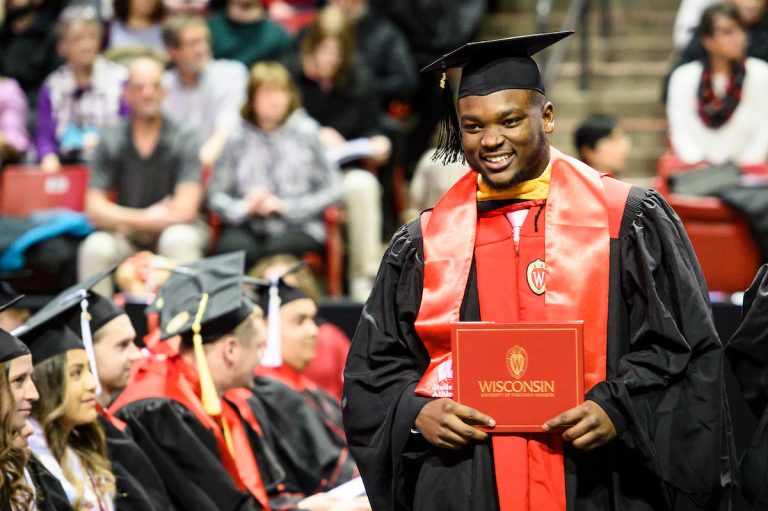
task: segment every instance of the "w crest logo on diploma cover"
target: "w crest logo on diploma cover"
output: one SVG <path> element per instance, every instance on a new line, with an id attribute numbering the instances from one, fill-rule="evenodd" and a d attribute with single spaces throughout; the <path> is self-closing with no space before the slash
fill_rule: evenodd
<path id="1" fill-rule="evenodd" d="M 528 365 L 528 356 L 526 350 L 522 347 L 518 345 L 515 345 L 507 351 L 506 357 L 507 367 L 512 377 L 518 379 L 524 375 Z"/>
<path id="2" fill-rule="evenodd" d="M 546 289 L 545 278 L 546 270 L 546 266 L 545 262 L 537 258 L 528 265 L 526 273 L 528 286 L 535 295 L 540 295 L 544 293 Z"/>

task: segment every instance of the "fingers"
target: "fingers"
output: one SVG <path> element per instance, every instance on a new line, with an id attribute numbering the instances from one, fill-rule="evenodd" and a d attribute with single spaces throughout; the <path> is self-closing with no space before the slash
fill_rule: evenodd
<path id="1" fill-rule="evenodd" d="M 595 415 L 584 415 L 581 420 L 572 427 L 563 432 L 562 437 L 564 441 L 573 441 L 600 427 L 600 421 Z"/>
<path id="2" fill-rule="evenodd" d="M 570 426 L 578 423 L 587 412 L 583 405 L 581 405 L 564 412 L 554 418 L 549 420 L 542 426 L 545 431 L 549 431 L 555 428 L 560 428 L 566 426 Z"/>
<path id="3" fill-rule="evenodd" d="M 493 428 L 496 424 L 495 420 L 491 418 L 491 417 L 480 412 L 475 409 L 453 402 L 454 408 L 452 412 L 465 423 L 475 425 Z"/>

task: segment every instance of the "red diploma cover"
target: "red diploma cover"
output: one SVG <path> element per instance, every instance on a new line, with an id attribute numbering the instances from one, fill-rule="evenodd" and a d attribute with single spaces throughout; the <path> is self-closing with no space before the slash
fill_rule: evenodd
<path id="1" fill-rule="evenodd" d="M 490 431 L 496 433 L 543 432 L 541 426 L 556 415 L 581 404 L 584 400 L 583 340 L 583 321 L 562 322 L 495 323 L 487 322 L 452 322 L 453 389 L 455 401 L 476 409 L 494 418 L 498 425 Z"/>

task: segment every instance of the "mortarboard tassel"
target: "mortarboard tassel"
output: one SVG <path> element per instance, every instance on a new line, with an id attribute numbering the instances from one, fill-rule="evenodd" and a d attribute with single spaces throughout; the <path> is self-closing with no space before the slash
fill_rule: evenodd
<path id="1" fill-rule="evenodd" d="M 90 370 L 95 380 L 96 386 L 96 395 L 100 395 L 102 390 L 96 359 L 95 352 L 90 324 L 91 316 L 88 309 L 87 291 L 83 290 L 82 293 L 83 298 L 80 303 L 81 309 L 80 320 L 81 336 L 89 361 Z"/>
<path id="2" fill-rule="evenodd" d="M 193 343 L 201 389 L 201 398 L 204 410 L 210 415 L 216 416 L 221 414 L 221 404 L 209 368 L 203 345 L 201 333 L 201 325 L 202 317 L 205 311 L 209 297 L 208 293 L 203 293 L 192 327 L 193 335 Z"/>
<path id="3" fill-rule="evenodd" d="M 440 82 L 441 94 L 443 106 L 443 115 L 440 121 L 437 148 L 431 160 L 436 161 L 441 160 L 444 165 L 465 160 L 461 143 L 461 136 L 460 127 L 454 104 L 454 98 L 446 73 L 445 64 L 443 64 L 443 71 Z"/>
<path id="4" fill-rule="evenodd" d="M 278 367 L 282 365 L 281 344 L 282 340 L 281 335 L 280 314 L 281 300 L 279 293 L 279 285 L 280 277 L 270 277 L 269 298 L 267 316 L 267 324 L 268 328 L 267 337 L 267 344 L 264 355 L 260 363 L 265 367 Z"/>
<path id="5" fill-rule="evenodd" d="M 221 416 L 222 411 L 220 399 L 212 378 L 205 353 L 202 340 L 201 331 L 201 326 L 202 318 L 206 308 L 209 296 L 208 293 L 203 293 L 192 327 L 193 335 L 193 343 L 201 390 L 201 399 L 203 407 L 206 413 L 211 416 Z M 219 420 L 221 422 L 224 439 L 230 454 L 234 455 L 234 447 L 229 428 L 223 417 Z"/>

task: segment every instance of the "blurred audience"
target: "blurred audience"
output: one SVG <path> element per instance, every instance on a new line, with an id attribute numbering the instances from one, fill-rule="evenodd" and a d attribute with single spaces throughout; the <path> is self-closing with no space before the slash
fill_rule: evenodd
<path id="1" fill-rule="evenodd" d="M 422 68 L 448 52 L 474 39 L 487 11 L 486 0 L 443 0 L 440 4 L 440 8 L 435 8 L 435 0 L 375 0 L 376 6 L 399 26 L 408 40 L 418 68 Z M 434 76 L 421 73 L 417 90 L 413 97 L 414 113 L 414 126 L 408 136 L 408 158 L 409 166 L 413 166 L 430 146 L 432 137 L 443 111 L 441 91 Z"/>
<path id="2" fill-rule="evenodd" d="M 746 50 L 746 55 L 768 61 L 768 12 L 766 8 L 767 0 L 729 0 L 724 3 L 732 5 L 740 18 L 747 37 Z M 683 50 L 675 68 L 689 62 L 705 58 L 707 51 L 699 34 L 695 33 L 688 44 Z M 697 18 L 693 26 L 697 26 L 702 18 Z M 709 1 L 710 6 L 716 2 Z M 699 12 L 703 13 L 704 9 Z"/>
<path id="3" fill-rule="evenodd" d="M 631 140 L 619 123 L 616 117 L 605 115 L 593 115 L 581 122 L 574 135 L 574 145 L 577 150 L 579 159 L 598 171 L 619 176 L 627 169 L 628 160 L 632 145 Z"/>
<path id="4" fill-rule="evenodd" d="M 673 37 L 674 45 L 677 50 L 684 50 L 696 36 L 696 29 L 700 21 L 703 11 L 718 0 L 681 0 L 674 23 Z"/>
<path id="5" fill-rule="evenodd" d="M 25 95 L 15 79 L 0 76 L 0 167 L 8 163 L 13 163 L 22 160 L 30 145 L 29 135 L 27 129 L 27 113 L 28 107 Z"/>
<path id="6" fill-rule="evenodd" d="M 298 66 L 293 69 L 303 103 L 309 114 L 324 127 L 322 135 L 324 143 L 330 147 L 343 144 L 348 140 L 364 137 L 370 139 L 373 144 L 373 160 L 380 165 L 388 161 L 392 144 L 382 133 L 380 122 L 381 116 L 372 76 L 366 64 L 356 60 L 354 37 L 351 25 L 340 10 L 330 7 L 323 10 L 301 39 Z"/>
<path id="7" fill-rule="evenodd" d="M 98 143 L 101 130 L 115 124 L 127 111 L 121 100 L 126 73 L 124 68 L 99 56 L 102 33 L 101 24 L 95 9 L 89 6 L 72 6 L 62 11 L 57 29 L 60 53 L 67 62 L 47 77 L 37 98 L 35 143 L 38 159 L 45 171 L 58 171 L 62 161 L 69 162 L 89 160 Z"/>
<path id="8" fill-rule="evenodd" d="M 225 8 L 212 14 L 208 20 L 211 36 L 212 49 L 214 58 L 237 60 L 249 68 L 257 62 L 267 60 L 278 60 L 291 45 L 291 39 L 284 29 L 266 17 L 261 0 L 227 0 Z"/>
<path id="9" fill-rule="evenodd" d="M 203 165 L 212 165 L 218 158 L 230 132 L 238 122 L 238 112 L 243 103 L 248 74 L 246 67 L 237 61 L 211 60 L 210 34 L 206 19 L 196 15 L 181 14 L 173 17 L 166 22 L 163 29 L 163 37 L 173 68 L 167 71 L 164 78 L 167 94 L 162 108 L 169 118 L 194 130 L 201 141 L 199 157 Z"/>
<path id="10" fill-rule="evenodd" d="M 406 223 L 418 217 L 421 212 L 434 206 L 439 199 L 455 184 L 458 179 L 468 172 L 470 168 L 466 162 L 456 162 L 445 165 L 441 160 L 434 160 L 435 149 L 433 147 L 424 153 L 416 166 L 409 188 L 409 206 L 403 215 L 402 222 Z"/>
<path id="11" fill-rule="evenodd" d="M 386 108 L 392 100 L 405 101 L 410 99 L 418 85 L 418 69 L 405 36 L 396 25 L 380 13 L 370 8 L 368 0 L 330 0 L 330 4 L 342 10 L 353 25 L 357 51 L 360 58 L 370 69 L 374 76 L 373 87 L 381 103 Z"/>
<path id="12" fill-rule="evenodd" d="M 218 250 L 224 253 L 245 249 L 247 266 L 251 266 L 261 257 L 283 253 L 300 255 L 308 251 L 323 251 L 325 238 L 323 210 L 341 200 L 341 178 L 338 167 L 327 158 L 319 138 L 317 125 L 300 106 L 298 93 L 288 71 L 281 64 L 264 62 L 254 66 L 251 72 L 246 103 L 243 107 L 240 128 L 230 137 L 219 161 L 210 186 L 209 205 L 221 216 L 223 223 L 218 242 Z"/>
<path id="13" fill-rule="evenodd" d="M 765 93 L 768 83 L 768 62 L 745 56 L 746 36 L 743 24 L 736 9 L 729 4 L 717 4 L 705 10 L 696 34 L 706 53 L 705 58 L 684 65 L 675 70 L 670 79 L 667 103 L 667 112 L 672 148 L 676 155 L 686 163 L 705 161 L 714 164 L 732 161 L 741 164 L 756 164 L 765 162 L 768 155 L 768 131 L 762 129 L 762 120 L 768 117 L 768 97 Z"/>
<path id="14" fill-rule="evenodd" d="M 136 60 L 131 66 L 126 91 L 126 98 L 131 108 L 131 117 L 105 133 L 94 158 L 89 188 L 86 197 L 86 212 L 98 231 L 90 235 L 81 245 L 78 258 L 79 280 L 105 270 L 141 248 L 155 249 L 162 255 L 185 263 L 200 258 L 207 242 L 207 226 L 200 220 L 199 213 L 203 194 L 200 163 L 197 157 L 197 137 L 189 130 L 162 115 L 161 105 L 165 92 L 162 82 L 162 65 L 156 60 L 146 57 Z M 105 296 L 113 296 L 112 282 L 106 279 L 94 287 L 94 291 Z"/>
<path id="15" fill-rule="evenodd" d="M 39 88 L 45 79 L 60 65 L 61 61 L 56 51 L 57 41 L 55 32 L 56 18 L 56 11 L 47 4 L 45 0 L 5 0 L 6 16 L 0 30 L 0 75 L 16 79 L 26 95 L 29 105 L 35 105 Z"/>
<path id="16" fill-rule="evenodd" d="M 162 35 L 162 23 L 166 13 L 164 4 L 162 0 L 115 0 L 113 5 L 114 13 L 114 18 L 109 25 L 107 41 L 107 48 L 111 50 L 130 48 L 139 46 L 151 49 L 163 55 L 165 51 Z"/>

